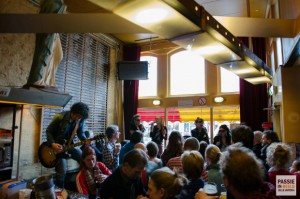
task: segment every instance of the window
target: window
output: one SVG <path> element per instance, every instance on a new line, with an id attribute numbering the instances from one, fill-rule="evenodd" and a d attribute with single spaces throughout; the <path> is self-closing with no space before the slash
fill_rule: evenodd
<path id="1" fill-rule="evenodd" d="M 157 96 L 157 57 L 149 56 L 141 56 L 140 60 L 143 61 L 148 61 L 149 65 L 148 70 L 148 80 L 139 80 L 139 97 L 153 96 Z"/>
<path id="2" fill-rule="evenodd" d="M 170 58 L 170 95 L 178 95 L 199 94 L 203 94 L 206 92 L 205 87 L 205 60 L 200 56 L 193 53 L 189 51 L 182 51 L 172 55 Z"/>
<path id="3" fill-rule="evenodd" d="M 239 92 L 239 77 L 233 73 L 221 67 L 220 66 L 221 80 L 221 91 L 222 93 L 233 92 Z"/>

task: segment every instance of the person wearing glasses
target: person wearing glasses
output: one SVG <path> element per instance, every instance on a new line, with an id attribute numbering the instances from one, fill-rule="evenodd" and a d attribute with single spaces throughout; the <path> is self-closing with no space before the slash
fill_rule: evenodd
<path id="1" fill-rule="evenodd" d="M 132 119 L 130 126 L 130 135 L 131 135 L 137 130 L 142 131 L 140 132 L 144 132 L 145 131 L 145 127 L 144 127 L 142 123 L 141 125 L 141 119 L 139 118 L 141 118 L 139 114 L 135 114 Z"/>
<path id="2" fill-rule="evenodd" d="M 208 135 L 207 130 L 204 126 L 204 120 L 201 118 L 197 117 L 197 119 L 195 121 L 196 128 L 192 130 L 191 129 L 191 133 L 192 137 L 193 137 L 197 138 L 199 142 L 204 141 L 208 144 L 210 144 L 209 138 Z"/>
<path id="3" fill-rule="evenodd" d="M 224 125 L 220 125 L 218 135 L 217 135 L 214 137 L 213 144 L 219 147 L 219 148 L 222 152 L 226 150 L 226 149 L 231 143 L 231 134 L 229 128 L 228 129 L 227 125 L 223 124 Z"/>

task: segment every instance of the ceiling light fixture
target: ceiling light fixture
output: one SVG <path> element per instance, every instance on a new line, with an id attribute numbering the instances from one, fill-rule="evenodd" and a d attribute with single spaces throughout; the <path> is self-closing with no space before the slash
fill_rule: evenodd
<path id="1" fill-rule="evenodd" d="M 202 56 L 207 60 L 214 64 L 219 65 L 234 73 L 240 77 L 254 84 L 261 83 L 271 83 L 272 71 L 264 62 L 255 55 L 232 34 L 201 6 L 193 0 L 137 0 L 126 3 L 113 11 L 116 14 L 138 25 L 151 31 L 159 36 L 172 42 L 184 48 L 195 52 Z M 144 10 L 154 9 L 155 8 L 160 8 L 161 10 L 165 10 L 166 15 L 162 16 L 160 21 L 154 21 L 147 23 L 137 20 L 136 16 Z M 251 81 L 251 78 L 257 78 L 260 77 L 261 81 Z"/>

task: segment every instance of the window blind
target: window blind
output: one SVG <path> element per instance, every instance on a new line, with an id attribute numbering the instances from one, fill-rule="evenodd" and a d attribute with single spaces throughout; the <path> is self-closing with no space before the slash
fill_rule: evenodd
<path id="1" fill-rule="evenodd" d="M 61 62 L 56 74 L 56 83 L 58 88 L 63 92 L 69 93 L 73 97 L 67 105 L 63 108 L 43 108 L 42 119 L 42 141 L 46 141 L 46 129 L 50 123 L 54 115 L 62 111 L 68 111 L 73 104 L 80 101 L 86 103 L 90 109 L 89 117 L 86 121 L 85 130 L 93 131 L 94 135 L 105 131 L 106 119 L 108 85 L 109 59 L 109 47 L 102 42 L 93 35 L 91 34 L 60 34 L 61 42 L 63 50 L 63 59 Z"/>

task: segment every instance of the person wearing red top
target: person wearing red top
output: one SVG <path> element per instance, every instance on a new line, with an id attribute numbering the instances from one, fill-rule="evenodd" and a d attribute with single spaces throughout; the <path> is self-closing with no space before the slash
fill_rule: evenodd
<path id="1" fill-rule="evenodd" d="M 96 154 L 93 148 L 89 146 L 88 146 L 83 149 L 82 158 L 80 164 L 80 171 L 77 175 L 76 177 L 76 181 L 77 191 L 80 193 L 84 194 L 88 194 L 90 198 L 97 198 L 99 195 L 98 191 L 102 183 L 111 173 L 109 169 L 102 163 L 96 161 Z"/>

